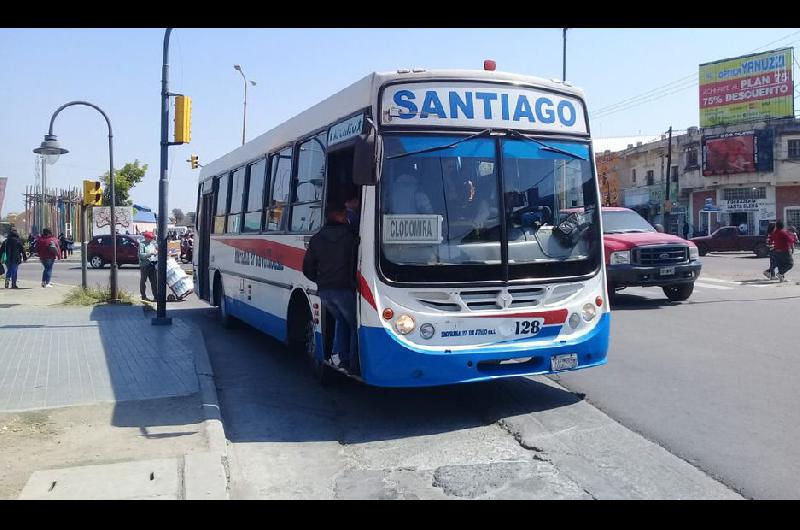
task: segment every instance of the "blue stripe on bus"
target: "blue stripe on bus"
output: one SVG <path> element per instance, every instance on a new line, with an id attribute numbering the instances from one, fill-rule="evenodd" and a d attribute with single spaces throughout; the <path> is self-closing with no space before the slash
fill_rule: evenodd
<path id="1" fill-rule="evenodd" d="M 538 341 L 517 342 L 449 353 L 433 353 L 411 347 L 401 342 L 384 328 L 362 327 L 360 331 L 360 345 L 366 354 L 362 358 L 362 376 L 366 382 L 377 386 L 398 387 L 431 386 L 489 380 L 501 377 L 552 373 L 550 369 L 550 358 L 555 355 L 573 353 L 578 355 L 578 369 L 606 364 L 610 318 L 610 313 L 604 313 L 595 327 L 587 334 L 575 340 L 551 341 L 537 344 Z M 478 366 L 483 361 L 523 358 L 538 357 L 538 362 L 530 364 L 491 366 Z"/>
<path id="2" fill-rule="evenodd" d="M 226 296 L 228 310 L 231 315 L 245 322 L 255 328 L 283 342 L 287 341 L 287 323 L 286 319 L 281 318 L 238 300 Z"/>

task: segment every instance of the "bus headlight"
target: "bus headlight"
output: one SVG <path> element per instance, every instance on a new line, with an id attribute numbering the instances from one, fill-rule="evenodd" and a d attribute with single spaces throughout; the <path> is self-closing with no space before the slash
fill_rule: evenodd
<path id="1" fill-rule="evenodd" d="M 689 257 L 690 261 L 698 260 L 699 258 L 699 249 L 695 246 L 691 246 L 693 247 L 689 247 Z"/>
<path id="2" fill-rule="evenodd" d="M 399 316 L 395 322 L 395 328 L 398 333 L 402 335 L 406 335 L 412 332 L 415 327 L 415 323 L 412 317 L 404 314 Z"/>
<path id="3" fill-rule="evenodd" d="M 616 252 L 612 252 L 610 256 L 610 264 L 630 264 L 630 251 L 620 251 Z"/>
<path id="4" fill-rule="evenodd" d="M 582 316 L 585 321 L 589 322 L 595 318 L 596 314 L 596 308 L 594 304 L 588 303 L 583 305 L 582 310 Z"/>
<path id="5" fill-rule="evenodd" d="M 424 323 L 419 327 L 419 332 L 422 337 L 427 340 L 432 338 L 435 333 L 435 327 L 430 323 Z"/>

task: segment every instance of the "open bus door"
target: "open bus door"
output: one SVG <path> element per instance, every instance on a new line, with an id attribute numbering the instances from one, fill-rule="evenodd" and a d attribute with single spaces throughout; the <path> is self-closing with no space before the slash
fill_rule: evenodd
<path id="1" fill-rule="evenodd" d="M 212 181 L 208 181 L 201 194 L 199 210 L 197 214 L 198 222 L 197 247 L 195 250 L 198 256 L 198 260 L 196 284 L 200 298 L 209 302 L 210 298 L 209 258 L 210 254 L 210 235 L 213 229 L 214 212 L 214 208 L 216 201 L 216 178 Z"/>

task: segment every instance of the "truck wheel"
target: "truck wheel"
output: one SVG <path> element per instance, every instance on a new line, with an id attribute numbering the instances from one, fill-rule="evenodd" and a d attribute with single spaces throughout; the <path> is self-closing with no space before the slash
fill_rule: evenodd
<path id="1" fill-rule="evenodd" d="M 700 256 L 706 256 L 708 252 L 708 247 L 702 244 L 698 244 L 700 245 L 697 245 L 698 251 Z"/>
<path id="2" fill-rule="evenodd" d="M 662 287 L 663 291 L 670 301 L 685 301 L 691 296 L 694 287 L 694 283 L 687 283 L 674 286 L 668 286 Z"/>
<path id="3" fill-rule="evenodd" d="M 769 249 L 766 244 L 762 243 L 760 243 L 754 248 L 754 252 L 758 258 L 764 258 L 768 256 L 769 254 Z"/>

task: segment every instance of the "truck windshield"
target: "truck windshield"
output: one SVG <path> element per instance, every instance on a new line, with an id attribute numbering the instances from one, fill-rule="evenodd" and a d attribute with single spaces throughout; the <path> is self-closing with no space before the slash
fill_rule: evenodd
<path id="1" fill-rule="evenodd" d="M 599 237 L 596 219 L 596 193 L 587 144 L 575 142 L 533 142 L 524 138 L 480 135 L 465 140 L 463 136 L 427 135 L 393 135 L 384 137 L 385 155 L 380 185 L 380 209 L 381 267 L 387 277 L 396 281 L 432 282 L 502 280 L 587 274 L 596 269 Z"/>
<path id="2" fill-rule="evenodd" d="M 602 211 L 603 227 L 603 232 L 608 234 L 621 233 L 650 232 L 656 232 L 655 228 L 637 213 L 633 211 L 627 211 L 622 210 L 618 211 Z"/>

